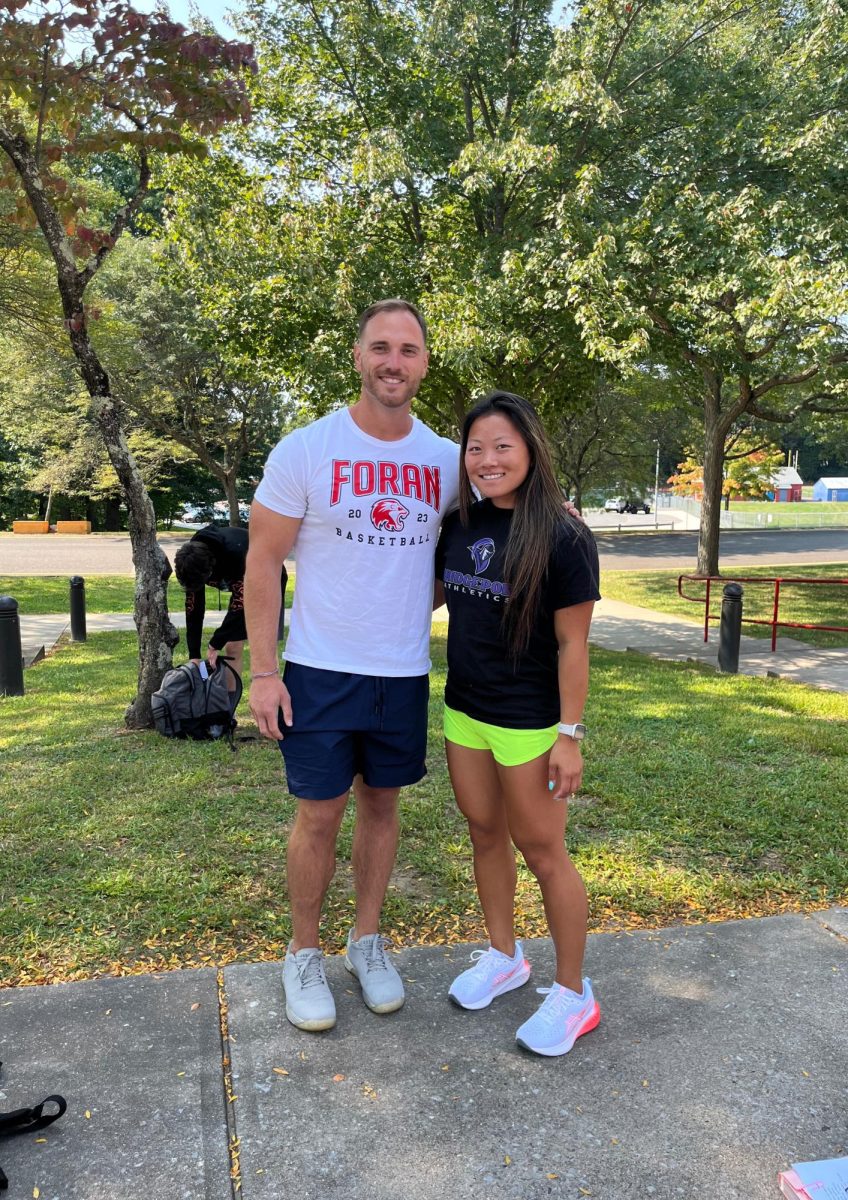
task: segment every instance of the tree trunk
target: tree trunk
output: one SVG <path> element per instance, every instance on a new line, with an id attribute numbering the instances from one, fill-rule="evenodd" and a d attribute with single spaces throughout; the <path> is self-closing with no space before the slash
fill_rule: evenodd
<path id="1" fill-rule="evenodd" d="M 719 571 L 719 554 L 721 493 L 723 478 L 723 467 L 725 430 L 719 422 L 708 420 L 705 424 L 703 475 L 703 489 L 697 557 L 697 574 L 702 575 L 717 575 Z"/>
<path id="2" fill-rule="evenodd" d="M 43 519 L 49 523 L 54 492 L 54 485 L 50 483 L 44 517 Z"/>
<path id="3" fill-rule="evenodd" d="M 78 269 L 71 243 L 57 211 L 48 200 L 40 174 L 38 158 L 24 135 L 12 135 L 0 124 L 0 148 L 11 158 L 54 260 L 66 329 L 91 401 L 91 415 L 97 425 L 125 496 L 136 577 L 134 616 L 139 638 L 138 692 L 124 716 L 129 728 L 152 727 L 151 697 L 172 661 L 171 651 L 179 636 L 167 615 L 166 582 L 172 568 L 156 539 L 155 512 L 136 464 L 129 451 L 107 375 L 88 337 L 83 297 L 94 271 Z M 114 238 L 119 235 L 133 204 L 140 202 L 150 180 L 149 165 L 143 156 L 137 195 L 113 226 Z"/>
<path id="4" fill-rule="evenodd" d="M 129 530 L 136 576 L 134 618 L 138 633 L 139 651 L 137 694 L 125 712 L 125 722 L 130 729 L 152 728 L 151 695 L 159 686 L 165 672 L 172 664 L 172 650 L 179 636 L 168 615 L 167 598 L 167 580 L 173 570 L 156 537 L 156 517 L 151 500 L 127 444 L 116 403 L 111 395 L 108 376 L 100 363 L 84 328 L 70 333 L 72 345 L 91 399 L 91 412 L 121 485 L 127 506 Z"/>
<path id="5" fill-rule="evenodd" d="M 236 489 L 236 474 L 234 470 L 232 473 L 227 473 L 224 477 L 224 484 L 226 497 L 229 509 L 229 524 L 233 527 L 237 527 L 241 525 L 239 505 Z"/>

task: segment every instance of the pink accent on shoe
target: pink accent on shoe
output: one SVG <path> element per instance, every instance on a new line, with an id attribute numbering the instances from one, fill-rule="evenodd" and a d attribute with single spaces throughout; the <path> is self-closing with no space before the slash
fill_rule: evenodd
<path id="1" fill-rule="evenodd" d="M 521 1046 L 535 1053 L 546 1056 L 560 1056 L 570 1051 L 578 1037 L 596 1028 L 600 1021 L 600 1008 L 591 990 L 591 986 L 587 980 L 585 985 L 589 990 L 585 999 L 555 983 L 551 988 L 536 990 L 546 996 L 545 1003 L 516 1031 L 516 1039 Z"/>
<path id="2" fill-rule="evenodd" d="M 574 1041 L 578 1037 L 596 1028 L 600 1021 L 600 1009 L 596 1000 L 586 1017 L 577 1016 L 567 1023 L 567 1032 L 570 1033 L 575 1023 L 579 1026 L 574 1035 Z"/>

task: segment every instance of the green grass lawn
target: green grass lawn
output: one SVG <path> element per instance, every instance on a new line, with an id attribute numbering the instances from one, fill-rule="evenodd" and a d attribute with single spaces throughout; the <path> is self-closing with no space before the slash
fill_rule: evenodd
<path id="1" fill-rule="evenodd" d="M 39 614 L 67 612 L 69 608 L 69 578 L 65 576 L 0 576 L 0 595 L 12 595 L 18 602 L 21 613 Z M 91 613 L 131 613 L 134 605 L 134 578 L 130 576 L 91 575 L 85 578 L 86 610 Z M 168 590 L 169 608 L 176 611 L 183 607 L 184 595 L 175 578 L 170 578 Z M 219 593 L 218 589 L 207 588 L 207 609 L 227 608 L 229 593 Z M 294 585 L 294 572 L 289 577 L 285 605 L 290 608 Z"/>
<path id="2" fill-rule="evenodd" d="M 0 930 L 0 982 L 7 985 L 281 957 L 291 929 L 284 893 L 286 839 L 295 807 L 282 786 L 280 755 L 271 743 L 245 742 L 235 755 L 222 743 L 169 742 L 153 733 L 126 732 L 122 713 L 133 692 L 136 669 L 134 636 L 112 632 L 64 646 L 25 674 L 26 696 L 0 699 Z M 773 680 L 718 675 L 703 668 L 595 651 L 587 724 L 585 791 L 572 805 L 568 845 L 589 889 L 592 929 L 634 928 L 814 908 L 848 901 L 848 727 L 845 697 Z M 441 694 L 444 677 L 444 639 L 436 637 L 430 722 L 430 774 L 403 794 L 401 850 L 385 908 L 385 931 L 404 944 L 479 939 L 483 934 L 472 878 L 469 838 L 451 797 L 441 745 Z M 325 946 L 341 950 L 352 917 L 350 816 L 340 837 L 338 870 L 326 906 Z M 517 904 L 520 930 L 526 937 L 546 933 L 536 885 L 522 869 Z"/>
<path id="3" fill-rule="evenodd" d="M 704 616 L 703 607 L 704 585 L 691 582 L 685 584 L 686 594 L 701 597 L 701 603 L 694 603 L 677 596 L 677 581 L 681 571 L 661 570 L 638 572 L 602 571 L 601 592 L 604 597 L 676 615 L 703 625 Z M 781 584 L 780 619 L 808 623 L 848 626 L 848 586 L 806 586 Z M 806 565 L 793 564 L 788 566 L 726 568 L 723 573 L 729 580 L 738 576 L 775 577 L 802 577 L 848 579 L 848 564 Z M 743 617 L 771 619 L 773 605 L 773 584 L 744 583 Z M 821 631 L 778 628 L 778 640 L 787 637 L 824 647 L 848 646 L 848 633 L 832 633 Z M 746 623 L 742 627 L 743 634 L 771 638 L 771 627 Z M 711 611 L 717 619 L 720 614 L 722 584 L 714 585 L 711 597 Z"/>

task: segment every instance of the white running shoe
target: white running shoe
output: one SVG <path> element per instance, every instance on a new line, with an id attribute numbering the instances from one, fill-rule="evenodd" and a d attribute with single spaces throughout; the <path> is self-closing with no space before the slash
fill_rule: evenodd
<path id="1" fill-rule="evenodd" d="M 287 951 L 283 967 L 283 980 L 286 1002 L 286 1015 L 288 1020 L 299 1029 L 312 1032 L 322 1031 L 333 1027 L 336 1022 L 336 1012 L 333 997 L 326 979 L 323 952 L 317 948 L 303 948 L 297 952 Z"/>
<path id="2" fill-rule="evenodd" d="M 590 979 L 584 977 L 582 996 L 556 983 L 549 988 L 538 988 L 537 993 L 547 996 L 536 1013 L 520 1026 L 516 1033 L 517 1043 L 526 1049 L 544 1056 L 558 1056 L 567 1053 L 573 1046 L 577 1038 L 595 1028 L 600 1020 L 600 1008 L 593 995 Z"/>
<path id="3" fill-rule="evenodd" d="M 530 977 L 531 970 L 530 965 L 524 957 L 521 943 L 517 941 L 514 956 L 511 958 L 492 947 L 485 951 L 474 951 L 470 957 L 476 964 L 460 974 L 453 982 L 448 993 L 450 999 L 460 1007 L 470 1010 L 478 1010 L 488 1006 L 495 997 L 522 986 Z"/>
<path id="4" fill-rule="evenodd" d="M 378 934 L 366 935 L 355 941 L 351 930 L 348 937 L 345 965 L 348 971 L 356 976 L 361 986 L 363 1000 L 372 1012 L 385 1014 L 396 1011 L 404 1005 L 405 995 L 403 983 L 397 971 L 386 956 L 387 939 Z"/>

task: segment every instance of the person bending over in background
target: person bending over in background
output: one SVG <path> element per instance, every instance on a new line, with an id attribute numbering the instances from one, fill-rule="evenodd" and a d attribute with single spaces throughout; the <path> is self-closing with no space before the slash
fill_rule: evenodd
<path id="1" fill-rule="evenodd" d="M 209 585 L 231 593 L 225 619 L 209 639 L 206 660 L 214 667 L 219 654 L 225 654 L 236 673 L 242 675 L 244 646 L 247 636 L 244 608 L 243 592 L 249 537 L 247 528 L 209 525 L 200 530 L 176 552 L 175 570 L 178 581 L 185 590 L 186 638 L 190 661 L 199 664 L 202 659 L 202 637 L 206 602 L 205 589 Z M 281 598 L 285 593 L 287 573 L 283 566 L 281 576 Z M 228 675 L 228 681 L 233 687 L 235 681 Z"/>

